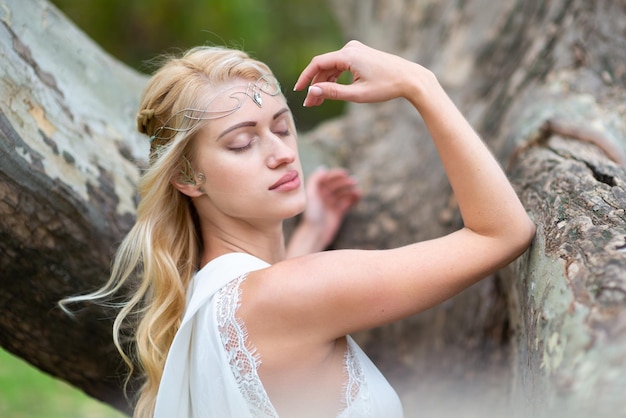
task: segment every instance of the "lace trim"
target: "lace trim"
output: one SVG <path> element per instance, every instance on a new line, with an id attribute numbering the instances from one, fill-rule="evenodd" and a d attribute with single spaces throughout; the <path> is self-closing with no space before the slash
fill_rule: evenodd
<path id="1" fill-rule="evenodd" d="M 255 349 L 250 347 L 247 341 L 248 335 L 244 323 L 235 316 L 241 302 L 240 286 L 247 277 L 246 273 L 223 287 L 219 292 L 217 298 L 216 309 L 218 330 L 227 355 L 232 373 L 252 415 L 256 418 L 279 418 L 277 413 L 268 396 L 258 375 L 258 369 L 261 364 L 261 360 Z M 347 377 L 344 386 L 343 404 L 345 408 L 338 414 L 337 418 L 363 417 L 371 415 L 371 406 L 365 378 L 361 365 L 349 344 L 346 349 L 344 365 Z"/>
<path id="2" fill-rule="evenodd" d="M 363 417 L 370 416 L 372 412 L 369 394 L 364 374 L 360 363 L 356 357 L 350 344 L 348 343 L 345 356 L 345 371 L 347 375 L 347 380 L 344 386 L 344 399 L 345 407 L 337 418 Z"/>
<path id="3" fill-rule="evenodd" d="M 261 361 L 255 349 L 248 349 L 247 342 L 248 335 L 244 322 L 236 318 L 235 314 L 241 303 L 240 286 L 248 274 L 244 274 L 221 289 L 219 293 L 216 306 L 218 329 L 228 357 L 231 369 L 241 393 L 246 400 L 249 409 L 254 417 L 271 418 L 279 418 L 262 384 L 257 371 Z"/>

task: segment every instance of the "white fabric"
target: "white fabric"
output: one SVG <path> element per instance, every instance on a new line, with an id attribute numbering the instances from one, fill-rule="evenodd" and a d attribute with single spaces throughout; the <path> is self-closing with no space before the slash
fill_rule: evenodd
<path id="1" fill-rule="evenodd" d="M 247 273 L 267 267 L 267 263 L 251 255 L 240 253 L 232 253 L 214 259 L 199 271 L 192 281 L 187 297 L 188 305 L 180 328 L 175 337 L 169 352 L 156 402 L 154 418 L 241 418 L 278 417 L 257 375 L 258 358 L 246 349 L 244 326 L 236 321 L 234 315 L 239 303 L 239 285 Z M 376 367 L 352 339 L 348 336 L 348 349 L 346 355 L 346 368 L 349 378 L 346 384 L 346 407 L 338 418 L 367 417 L 402 418 L 402 408 L 396 393 Z M 226 326 L 237 330 L 239 343 L 234 352 L 231 346 L 227 348 L 220 332 Z M 237 362 L 231 369 L 231 360 L 236 351 Z M 245 360 L 244 366 L 239 363 L 241 359 Z M 234 286 L 224 287 L 234 281 Z"/>

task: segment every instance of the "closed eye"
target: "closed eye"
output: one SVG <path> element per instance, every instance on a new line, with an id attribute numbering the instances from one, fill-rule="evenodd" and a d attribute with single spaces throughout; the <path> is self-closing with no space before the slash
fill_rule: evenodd
<path id="1" fill-rule="evenodd" d="M 258 140 L 258 137 L 254 136 L 251 137 L 247 135 L 242 135 L 237 138 L 231 142 L 228 146 L 228 150 L 239 153 L 239 152 L 243 152 L 251 148 L 252 148 L 253 144 Z"/>
<path id="2" fill-rule="evenodd" d="M 252 146 L 252 142 L 247 143 L 249 144 L 239 147 L 229 147 L 228 149 L 231 151 L 238 153 L 243 152 L 251 148 Z"/>
<path id="3" fill-rule="evenodd" d="M 279 131 L 273 132 L 277 135 L 282 137 L 289 136 L 291 134 L 290 130 L 286 129 L 288 130 Z"/>

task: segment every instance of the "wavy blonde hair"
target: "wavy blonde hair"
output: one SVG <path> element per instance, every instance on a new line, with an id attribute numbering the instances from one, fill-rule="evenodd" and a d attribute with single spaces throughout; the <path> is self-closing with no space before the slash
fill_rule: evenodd
<path id="1" fill-rule="evenodd" d="M 169 348 L 180 325 L 185 306 L 187 288 L 199 265 L 202 245 L 195 209 L 189 198 L 176 189 L 171 183 L 172 179 L 193 182 L 193 174 L 189 174 L 193 137 L 204 123 L 194 124 L 176 132 L 171 138 L 151 138 L 150 164 L 139 180 L 138 187 L 141 199 L 137 209 L 136 223 L 122 242 L 114 260 L 109 280 L 101 289 L 91 294 L 65 299 L 61 304 L 111 298 L 130 284 L 133 290 L 127 300 L 116 305 L 119 309 L 113 328 L 113 341 L 129 369 L 126 384 L 134 373 L 139 372 L 143 378 L 133 417 L 149 417 L 153 415 L 157 393 Z M 167 57 L 161 68 L 155 72 L 144 89 L 137 118 L 138 131 L 152 137 L 163 130 L 164 124 L 175 128 L 185 123 L 183 116 L 185 109 L 202 109 L 208 98 L 214 96 L 221 86 L 235 79 L 254 80 L 272 73 L 268 67 L 241 51 L 218 47 L 196 47 L 178 57 Z M 131 349 L 126 349 L 125 331 L 130 325 Z"/>

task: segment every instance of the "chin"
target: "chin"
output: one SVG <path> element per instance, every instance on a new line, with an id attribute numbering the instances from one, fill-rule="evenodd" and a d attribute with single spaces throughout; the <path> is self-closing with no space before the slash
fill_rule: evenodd
<path id="1" fill-rule="evenodd" d="M 284 214 L 283 218 L 284 220 L 296 217 L 304 212 L 304 208 L 301 208 L 301 209 L 290 211 Z"/>
<path id="2" fill-rule="evenodd" d="M 289 219 L 297 216 L 304 212 L 304 211 L 306 207 L 306 202 L 304 199 L 301 204 L 295 205 L 294 206 L 290 208 L 286 208 L 286 211 L 284 212 L 283 219 Z"/>

